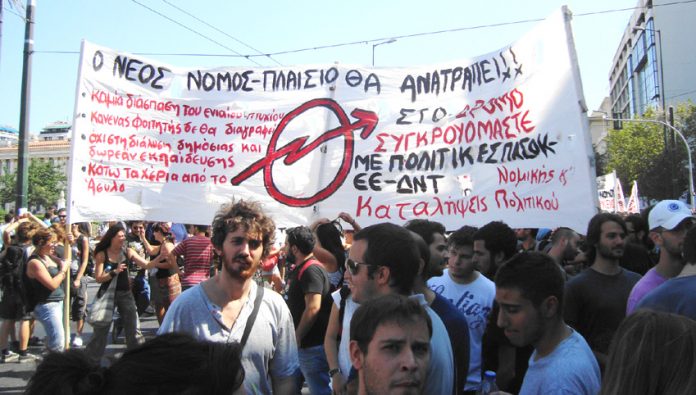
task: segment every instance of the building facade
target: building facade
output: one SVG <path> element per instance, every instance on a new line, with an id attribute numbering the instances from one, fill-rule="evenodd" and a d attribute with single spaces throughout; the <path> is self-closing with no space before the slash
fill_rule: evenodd
<path id="1" fill-rule="evenodd" d="M 34 136 L 28 143 L 28 154 L 29 160 L 38 160 L 48 162 L 62 172 L 67 176 L 70 154 L 70 139 L 71 125 L 64 123 L 54 123 L 49 125 L 40 132 L 38 136 Z M 18 138 L 8 138 L 6 139 L 0 139 L 0 175 L 16 172 L 18 165 Z M 5 204 L 4 210 L 9 211 L 14 207 L 14 202 L 0 202 Z M 68 186 L 61 186 L 64 189 Z"/>
<path id="2" fill-rule="evenodd" d="M 614 57 L 609 77 L 610 89 L 611 113 L 614 118 L 628 119 L 644 114 L 648 108 L 662 110 L 677 103 L 689 100 L 696 102 L 696 81 L 693 77 L 693 72 L 696 68 L 696 51 L 693 51 L 693 37 L 696 37 L 696 3 L 676 3 L 665 0 L 639 0 L 637 6 L 628 23 Z"/>

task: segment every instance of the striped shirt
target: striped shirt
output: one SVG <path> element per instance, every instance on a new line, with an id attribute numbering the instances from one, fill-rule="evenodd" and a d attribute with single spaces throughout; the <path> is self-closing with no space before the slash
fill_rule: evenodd
<path id="1" fill-rule="evenodd" d="M 191 287 L 209 278 L 211 265 L 214 253 L 213 246 L 209 238 L 203 236 L 198 235 L 188 238 L 177 245 L 171 253 L 176 256 L 184 256 L 184 273 L 181 282 L 182 286 Z"/>

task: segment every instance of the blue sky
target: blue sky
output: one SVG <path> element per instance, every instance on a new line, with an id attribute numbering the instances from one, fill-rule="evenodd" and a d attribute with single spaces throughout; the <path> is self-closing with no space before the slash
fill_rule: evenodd
<path id="1" fill-rule="evenodd" d="M 586 101 L 590 109 L 595 109 L 609 93 L 608 77 L 613 56 L 631 14 L 631 10 L 582 15 L 588 13 L 617 10 L 637 6 L 637 0 L 529 1 L 488 0 L 484 2 L 431 0 L 427 2 L 406 0 L 394 1 L 279 1 L 247 0 L 198 2 L 178 0 L 37 0 L 34 35 L 34 48 L 30 116 L 30 130 L 35 133 L 52 121 L 72 121 L 80 44 L 83 39 L 122 51 L 141 53 L 252 54 L 257 52 L 239 43 L 236 39 L 264 53 L 269 53 L 349 42 L 366 41 L 361 44 L 252 59 L 264 66 L 340 63 L 370 65 L 374 42 L 364 43 L 375 39 L 544 18 L 566 3 L 575 15 L 572 23 Z M 493 51 L 515 41 L 536 23 L 530 22 L 399 39 L 395 42 L 376 47 L 375 66 L 411 66 L 470 58 Z M 1 0 L 4 6 L 0 54 L 0 124 L 18 128 L 19 120 L 24 22 L 6 0 Z M 184 67 L 189 66 L 256 66 L 250 60 L 238 57 L 218 57 L 147 55 L 145 57 Z M 225 33 L 220 32 L 181 12 L 177 6 Z M 162 14 L 199 33 L 195 33 L 148 9 Z M 75 53 L 57 54 L 43 51 L 66 51 Z M 201 34 L 225 46 L 215 44 Z"/>

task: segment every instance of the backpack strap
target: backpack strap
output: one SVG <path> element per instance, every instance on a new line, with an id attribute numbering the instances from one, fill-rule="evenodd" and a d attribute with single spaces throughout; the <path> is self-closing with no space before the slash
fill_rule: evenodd
<path id="1" fill-rule="evenodd" d="M 298 281 L 300 281 L 303 274 L 308 268 L 312 266 L 317 265 L 323 266 L 318 260 L 314 259 L 309 259 L 311 260 L 306 261 L 300 269 L 297 278 Z"/>
<path id="2" fill-rule="evenodd" d="M 241 348 L 243 349 L 246 343 L 250 333 L 253 326 L 261 304 L 264 292 L 264 287 L 257 285 L 257 291 L 255 300 L 253 310 L 247 320 L 244 331 L 242 337 L 240 341 Z"/>

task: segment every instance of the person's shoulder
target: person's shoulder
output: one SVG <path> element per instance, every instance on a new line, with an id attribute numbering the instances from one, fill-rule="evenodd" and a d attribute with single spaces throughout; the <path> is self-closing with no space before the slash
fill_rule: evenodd
<path id="1" fill-rule="evenodd" d="M 468 329 L 468 323 L 464 315 L 446 298 L 439 294 L 435 293 L 435 298 L 430 307 L 436 312 L 447 327 L 459 327 Z"/>
<path id="2" fill-rule="evenodd" d="M 184 291 L 175 299 L 170 308 L 186 308 L 190 305 L 196 303 L 200 303 L 201 301 L 205 301 L 204 292 L 200 283 Z"/>
<path id="3" fill-rule="evenodd" d="M 581 286 L 593 280 L 591 278 L 595 271 L 589 268 L 587 268 L 579 273 L 571 277 L 566 283 L 566 288 L 571 288 Z"/>
<path id="4" fill-rule="evenodd" d="M 305 272 L 309 272 L 318 275 L 322 274 L 328 276 L 328 272 L 324 266 L 325 265 L 318 260 L 316 259 L 310 259 L 305 265 L 304 270 Z"/>
<path id="5" fill-rule="evenodd" d="M 494 293 L 495 291 L 495 283 L 491 280 L 482 274 L 480 272 L 479 275 L 477 279 L 473 281 L 470 285 L 476 287 L 480 287 L 488 290 L 492 289 Z"/>
<path id="6" fill-rule="evenodd" d="M 637 282 L 643 277 L 639 274 L 630 270 L 624 268 L 623 267 L 622 272 L 623 277 L 630 281 Z"/>
<path id="7" fill-rule="evenodd" d="M 262 299 L 262 303 L 274 309 L 278 309 L 287 308 L 287 304 L 284 299 L 280 294 L 268 288 L 264 288 L 263 293 Z"/>
<path id="8" fill-rule="evenodd" d="M 599 368 L 595 357 L 589 345 L 582 335 L 578 331 L 573 330 L 572 334 L 560 344 L 561 349 L 554 359 L 553 368 L 558 377 L 561 381 L 570 381 L 569 378 L 575 376 L 583 377 L 587 375 L 592 376 L 599 374 Z"/>
<path id="9" fill-rule="evenodd" d="M 445 285 L 449 283 L 449 275 L 447 270 L 445 270 L 442 275 L 435 277 L 431 277 L 431 278 L 427 280 L 427 285 L 430 287 L 440 285 Z"/>

